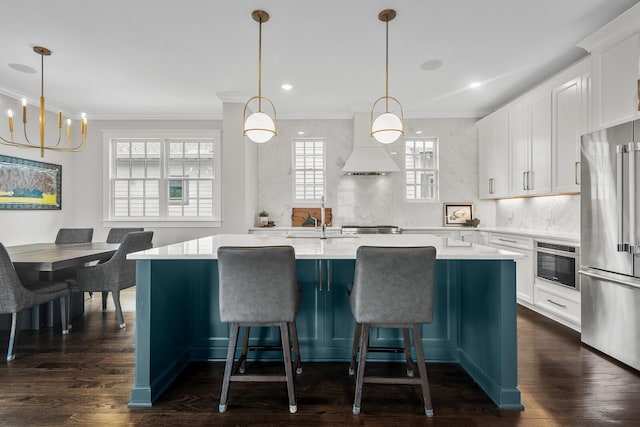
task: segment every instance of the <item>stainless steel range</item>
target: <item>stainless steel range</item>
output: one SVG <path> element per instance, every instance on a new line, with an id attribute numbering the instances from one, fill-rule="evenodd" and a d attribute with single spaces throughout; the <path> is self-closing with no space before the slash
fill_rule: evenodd
<path id="1" fill-rule="evenodd" d="M 399 226 L 387 225 L 361 226 L 355 225 L 343 225 L 341 228 L 341 234 L 400 234 L 402 230 Z"/>

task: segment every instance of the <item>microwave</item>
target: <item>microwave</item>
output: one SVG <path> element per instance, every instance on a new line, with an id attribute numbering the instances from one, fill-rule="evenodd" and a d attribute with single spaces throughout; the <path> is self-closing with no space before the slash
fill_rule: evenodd
<path id="1" fill-rule="evenodd" d="M 578 273 L 579 265 L 579 249 L 575 246 L 551 243 L 537 241 L 536 244 L 536 278 L 548 282 L 579 290 L 579 277 Z"/>

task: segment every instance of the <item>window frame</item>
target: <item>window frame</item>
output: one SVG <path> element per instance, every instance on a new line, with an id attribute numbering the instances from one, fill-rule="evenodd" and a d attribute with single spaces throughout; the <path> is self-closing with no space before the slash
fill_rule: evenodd
<path id="1" fill-rule="evenodd" d="M 439 159 L 440 155 L 439 138 L 437 137 L 422 136 L 418 137 L 407 137 L 403 138 L 403 148 L 404 152 L 403 161 L 404 165 L 403 188 L 403 197 L 406 202 L 411 203 L 439 203 L 440 177 L 440 168 Z M 407 197 L 407 189 L 409 185 L 415 185 L 407 183 L 407 171 L 423 171 L 427 172 L 432 171 L 435 175 L 435 190 L 434 188 L 435 198 L 415 198 L 411 199 Z M 434 145 L 435 168 L 407 168 L 407 142 L 413 141 L 415 146 L 415 141 L 433 141 Z"/>
<path id="2" fill-rule="evenodd" d="M 148 130 L 134 129 L 132 130 L 106 130 L 102 132 L 103 140 L 103 225 L 108 226 L 134 226 L 141 223 L 149 227 L 222 227 L 222 211 L 221 204 L 222 200 L 221 145 L 221 130 L 217 129 L 185 130 Z M 113 212 L 113 190 L 111 174 L 114 166 L 114 161 L 112 151 L 113 141 L 118 139 L 131 140 L 139 139 L 148 141 L 153 140 L 161 140 L 159 191 L 160 207 L 160 217 L 114 217 Z M 168 166 L 167 141 L 176 139 L 209 139 L 213 140 L 213 209 L 213 217 L 195 217 L 191 216 L 183 217 L 169 216 L 168 208 L 171 204 L 167 194 L 169 182 L 179 179 L 169 176 Z"/>
<path id="3" fill-rule="evenodd" d="M 299 205 L 305 206 L 308 205 L 315 205 L 319 204 L 321 200 L 320 197 L 324 197 L 326 196 L 327 182 L 327 165 L 326 161 L 327 153 L 326 138 L 322 137 L 294 137 L 292 140 L 292 196 L 292 202 L 294 206 Z M 296 176 L 298 169 L 296 167 L 296 143 L 299 142 L 309 142 L 307 141 L 322 142 L 322 159 L 323 164 L 322 173 L 323 182 L 321 195 L 317 198 L 311 199 L 296 199 Z M 315 171 L 319 169 L 312 169 Z"/>

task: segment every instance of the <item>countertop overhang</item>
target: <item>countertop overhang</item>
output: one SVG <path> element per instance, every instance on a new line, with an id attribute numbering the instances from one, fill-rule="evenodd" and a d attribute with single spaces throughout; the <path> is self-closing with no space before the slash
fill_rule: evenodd
<path id="1" fill-rule="evenodd" d="M 294 247 L 297 259 L 355 259 L 357 248 L 361 246 L 435 246 L 437 253 L 437 259 L 484 260 L 490 259 L 503 260 L 508 259 L 515 260 L 523 257 L 518 253 L 428 234 L 366 235 L 353 235 L 347 236 L 329 233 L 327 239 L 320 239 L 317 233 L 309 232 L 308 236 L 298 234 L 295 238 L 284 232 L 275 234 L 219 234 L 142 251 L 129 254 L 126 258 L 135 260 L 174 259 L 217 259 L 217 249 L 222 246 L 274 246 L 285 245 Z"/>

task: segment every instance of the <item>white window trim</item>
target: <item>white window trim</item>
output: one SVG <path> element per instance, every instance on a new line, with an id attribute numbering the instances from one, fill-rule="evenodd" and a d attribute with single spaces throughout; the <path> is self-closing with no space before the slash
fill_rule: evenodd
<path id="1" fill-rule="evenodd" d="M 440 141 L 439 137 L 433 136 L 421 136 L 417 137 L 405 137 L 403 140 L 403 148 L 404 152 L 403 161 L 404 170 L 403 183 L 403 198 L 406 203 L 414 203 L 425 204 L 440 203 L 440 183 L 441 173 L 439 160 L 440 156 Z M 436 169 L 437 174 L 436 187 L 436 197 L 433 199 L 424 199 L 420 198 L 412 199 L 408 199 L 406 195 L 407 187 L 406 174 L 407 170 L 406 163 L 406 140 L 426 140 L 428 139 L 436 140 Z"/>
<path id="2" fill-rule="evenodd" d="M 145 226 L 162 228 L 167 227 L 222 227 L 222 210 L 220 205 L 222 200 L 221 191 L 221 129 L 190 129 L 186 130 L 140 129 L 134 129 L 128 130 L 102 130 L 103 151 L 103 226 L 111 227 L 136 226 L 143 222 Z M 157 139 L 201 138 L 214 139 L 214 164 L 215 178 L 213 182 L 213 188 L 214 194 L 219 194 L 219 202 L 212 218 L 201 218 L 187 217 L 178 219 L 174 217 L 170 219 L 160 219 L 144 217 L 128 217 L 120 219 L 111 216 L 111 191 L 110 179 L 111 163 L 110 148 L 112 139 L 128 139 L 142 138 Z M 166 157 L 161 160 L 166 163 Z"/>
<path id="3" fill-rule="evenodd" d="M 295 207 L 300 207 L 317 206 L 321 202 L 320 198 L 316 199 L 308 199 L 302 200 L 296 199 L 296 141 L 322 141 L 323 145 L 323 192 L 322 196 L 326 199 L 327 183 L 327 147 L 326 138 L 322 137 L 294 137 L 292 140 L 292 146 L 291 150 L 292 154 L 292 178 L 291 195 L 292 205 Z"/>

